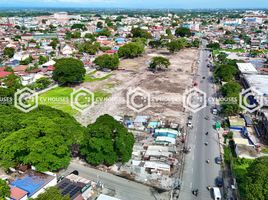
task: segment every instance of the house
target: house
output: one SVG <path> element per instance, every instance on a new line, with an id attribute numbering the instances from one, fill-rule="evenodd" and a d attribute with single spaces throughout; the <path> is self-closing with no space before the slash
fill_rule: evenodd
<path id="1" fill-rule="evenodd" d="M 90 198 L 95 194 L 94 190 L 96 187 L 96 183 L 87 179 L 71 173 L 67 176 L 61 181 L 57 184 L 57 186 L 61 191 L 62 195 L 69 195 L 71 200 L 81 200 L 79 199 L 85 200 Z"/>
<path id="2" fill-rule="evenodd" d="M 5 67 L 0 67 L 0 79 L 4 78 L 9 75 L 13 73 L 11 72 L 9 72 L 5 71 Z"/>
<path id="3" fill-rule="evenodd" d="M 65 55 L 70 55 L 74 53 L 74 49 L 68 45 L 65 45 L 61 51 L 62 54 Z"/>
<path id="4" fill-rule="evenodd" d="M 11 190 L 11 192 L 14 187 L 18 188 L 26 193 L 28 198 L 35 198 L 40 194 L 44 192 L 46 188 L 54 186 L 57 184 L 57 179 L 55 174 L 49 172 L 41 173 L 37 172 L 33 170 L 27 170 L 26 173 L 21 176 L 18 177 L 10 183 Z M 25 193 L 20 192 L 21 195 Z M 16 188 L 15 191 L 17 191 Z"/>
<path id="5" fill-rule="evenodd" d="M 10 194 L 10 198 L 13 200 L 27 200 L 28 198 L 28 192 L 17 187 L 11 187 Z"/>
<path id="6" fill-rule="evenodd" d="M 139 128 L 145 129 L 144 128 L 145 124 L 146 125 L 149 118 L 149 116 L 136 116 L 135 120 L 133 122 L 134 127 Z"/>

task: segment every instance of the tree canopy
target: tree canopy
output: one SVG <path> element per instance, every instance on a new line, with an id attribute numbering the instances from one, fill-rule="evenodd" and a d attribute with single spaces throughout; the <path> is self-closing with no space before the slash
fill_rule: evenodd
<path id="1" fill-rule="evenodd" d="M 45 189 L 47 190 L 43 193 L 37 196 L 39 197 L 35 198 L 37 200 L 50 200 L 48 199 L 55 200 L 70 200 L 70 197 L 68 195 L 64 196 L 62 195 L 60 190 L 56 187 L 51 187 L 47 189 Z"/>
<path id="2" fill-rule="evenodd" d="M 144 50 L 144 45 L 142 43 L 138 42 L 130 42 L 130 43 L 123 45 L 125 46 L 120 47 L 118 53 L 119 57 L 130 58 L 138 57 L 139 56 L 143 54 Z"/>
<path id="3" fill-rule="evenodd" d="M 179 36 L 182 37 L 190 37 L 191 36 L 191 32 L 189 28 L 184 27 L 180 27 L 176 29 L 175 32 L 175 34 L 178 38 Z"/>
<path id="4" fill-rule="evenodd" d="M 229 97 L 233 97 L 240 93 L 241 89 L 241 87 L 239 83 L 232 81 L 229 82 L 225 84 L 221 87 L 221 91 L 223 95 Z"/>
<path id="5" fill-rule="evenodd" d="M 12 58 L 13 57 L 15 53 L 15 49 L 11 47 L 6 47 L 3 52 L 4 55 L 10 58 Z"/>
<path id="6" fill-rule="evenodd" d="M 150 62 L 149 69 L 154 70 L 152 71 L 162 70 L 169 67 L 167 66 L 170 66 L 170 62 L 169 59 L 166 58 L 161 56 L 156 56 L 158 57 L 153 57 L 152 61 Z"/>
<path id="7" fill-rule="evenodd" d="M 241 199 L 252 200 L 257 200 L 255 199 L 262 200 L 266 200 L 268 196 L 268 185 L 267 181 L 268 177 L 268 157 L 261 157 L 254 160 L 254 161 L 250 163 L 243 176 L 238 176 L 238 184 L 241 196 Z"/>
<path id="8" fill-rule="evenodd" d="M 220 44 L 217 42 L 213 42 L 215 43 L 211 43 L 207 45 L 207 48 L 210 48 L 214 50 L 219 49 L 220 49 Z"/>
<path id="9" fill-rule="evenodd" d="M 0 180 L 0 200 L 4 200 L 7 198 L 5 197 L 10 197 L 10 188 L 6 181 L 1 179 Z"/>
<path id="10" fill-rule="evenodd" d="M 93 43 L 88 41 L 83 43 L 79 43 L 78 42 L 77 47 L 79 50 L 79 52 L 87 53 L 91 55 L 95 55 L 100 49 L 100 44 L 97 42 L 95 42 Z"/>
<path id="11" fill-rule="evenodd" d="M 235 75 L 238 73 L 238 69 L 236 67 L 232 65 L 228 65 L 224 64 L 225 65 L 218 65 L 215 70 L 214 73 L 214 77 L 226 82 L 233 80 Z"/>
<path id="12" fill-rule="evenodd" d="M 29 113 L 24 113 L 11 106 L 0 105 L 0 110 L 1 114 L 0 119 L 0 165 L 5 168 L 17 166 L 19 164 L 29 164 L 35 166 L 38 171 L 55 171 L 67 167 L 71 159 L 71 145 L 75 144 L 79 144 L 83 135 L 84 128 L 79 125 L 75 120 L 75 119 L 66 113 L 46 106 L 41 106 Z"/>
<path id="13" fill-rule="evenodd" d="M 101 164 L 112 165 L 117 162 L 121 162 L 125 163 L 131 158 L 133 145 L 134 145 L 134 137 L 132 133 L 128 132 L 127 128 L 126 128 L 112 117 L 106 114 L 107 115 L 100 116 L 96 121 L 96 122 L 88 126 L 83 140 L 80 147 L 81 153 L 90 164 L 97 165 Z"/>
<path id="14" fill-rule="evenodd" d="M 105 55 L 98 56 L 94 61 L 94 63 L 100 67 L 101 69 L 106 68 L 113 70 L 118 68 L 119 64 L 119 58 L 117 54 L 112 55 L 104 54 Z"/>
<path id="15" fill-rule="evenodd" d="M 181 39 L 173 40 L 171 42 L 167 44 L 167 49 L 172 53 L 180 51 L 182 49 L 187 46 L 187 41 L 183 38 L 179 38 Z"/>
<path id="16" fill-rule="evenodd" d="M 77 44 L 77 46 L 79 50 L 79 52 L 87 53 L 91 55 L 95 55 L 100 49 L 100 43 L 96 42 L 93 43 L 88 41 L 88 42 L 81 43 Z"/>
<path id="17" fill-rule="evenodd" d="M 142 38 L 151 39 L 152 37 L 152 35 L 147 31 L 140 28 L 133 28 L 131 31 L 133 39 L 134 38 Z"/>
<path id="18" fill-rule="evenodd" d="M 53 79 L 59 83 L 62 84 L 70 84 L 79 83 L 83 81 L 86 71 L 84 67 L 84 66 L 83 62 L 77 59 L 73 58 L 63 58 L 58 60 L 57 60 L 55 65 L 55 69 L 53 72 Z"/>

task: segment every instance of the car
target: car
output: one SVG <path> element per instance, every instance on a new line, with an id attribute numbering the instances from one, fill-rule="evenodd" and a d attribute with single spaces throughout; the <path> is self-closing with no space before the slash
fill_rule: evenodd
<path id="1" fill-rule="evenodd" d="M 193 117 L 190 115 L 188 118 L 187 126 L 190 127 L 192 127 L 192 121 Z"/>
<path id="2" fill-rule="evenodd" d="M 221 197 L 221 193 L 219 188 L 218 187 L 214 187 L 212 188 L 214 199 L 215 200 L 221 200 L 222 198 Z"/>
<path id="3" fill-rule="evenodd" d="M 217 164 L 221 164 L 222 162 L 222 158 L 219 156 L 215 158 L 216 165 Z"/>
<path id="4" fill-rule="evenodd" d="M 221 177 L 217 177 L 215 180 L 216 186 L 221 187 L 223 187 L 223 178 Z"/>
<path id="5" fill-rule="evenodd" d="M 202 79 L 205 79 L 207 77 L 203 76 Z"/>

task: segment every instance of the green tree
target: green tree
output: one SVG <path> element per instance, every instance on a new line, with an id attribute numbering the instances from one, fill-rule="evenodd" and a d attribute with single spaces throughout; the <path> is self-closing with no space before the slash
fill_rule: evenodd
<path id="1" fill-rule="evenodd" d="M 239 83 L 232 81 L 229 82 L 225 84 L 221 87 L 221 91 L 224 96 L 230 97 L 238 95 L 241 91 L 241 87 Z"/>
<path id="2" fill-rule="evenodd" d="M 161 40 L 153 40 L 148 43 L 151 48 L 153 48 L 157 49 L 161 47 L 163 46 L 161 45 L 163 45 Z"/>
<path id="3" fill-rule="evenodd" d="M 86 33 L 84 37 L 88 39 L 90 39 L 91 43 L 92 42 L 96 41 L 95 35 L 90 33 Z"/>
<path id="4" fill-rule="evenodd" d="M 171 29 L 169 28 L 167 29 L 166 30 L 166 34 L 168 35 L 172 35 Z"/>
<path id="5" fill-rule="evenodd" d="M 97 28 L 102 29 L 103 27 L 103 23 L 100 21 L 98 21 L 97 24 Z"/>
<path id="6" fill-rule="evenodd" d="M 226 39 L 226 41 L 225 39 L 223 43 L 226 44 L 235 44 L 235 41 L 232 39 Z"/>
<path id="7" fill-rule="evenodd" d="M 81 146 L 80 150 L 82 155 L 85 156 L 87 162 L 94 165 L 104 164 L 108 165 L 112 165 L 117 162 L 121 162 L 123 163 L 127 162 L 131 158 L 134 141 L 134 137 L 132 133 L 128 132 L 127 128 L 126 128 L 112 117 L 106 114 L 107 115 L 100 116 L 96 121 L 96 122 L 88 126 L 87 131 L 83 140 Z"/>
<path id="8" fill-rule="evenodd" d="M 31 112 L 27 113 L 20 112 L 19 110 L 12 106 L 8 106 L 0 105 L 0 110 L 1 114 L 0 119 L 0 164 L 3 168 L 14 167 L 20 164 L 29 164 L 35 166 L 38 171 L 55 171 L 67 167 L 71 159 L 71 145 L 80 143 L 84 130 L 73 117 L 61 111 L 45 106 L 40 106 Z"/>
<path id="9" fill-rule="evenodd" d="M 153 57 L 152 61 L 150 62 L 149 69 L 154 71 L 161 70 L 168 68 L 170 66 L 170 62 L 169 59 L 166 58 L 161 56 L 156 56 L 158 57 Z"/>
<path id="10" fill-rule="evenodd" d="M 219 79 L 223 81 L 228 82 L 232 80 L 234 80 L 235 75 L 238 73 L 238 69 L 234 66 L 233 65 L 229 65 L 223 64 L 225 65 L 220 65 L 216 66 L 214 73 L 214 77 L 217 79 Z"/>
<path id="11" fill-rule="evenodd" d="M 85 42 L 83 43 L 79 43 L 77 46 L 79 50 L 79 52 L 87 53 L 91 55 L 95 55 L 100 49 L 100 44 L 96 42 L 95 43 L 89 42 Z"/>
<path id="12" fill-rule="evenodd" d="M 29 57 L 25 59 L 20 61 L 20 65 L 30 65 L 28 64 L 32 63 L 33 59 L 32 56 L 29 56 Z"/>
<path id="13" fill-rule="evenodd" d="M 35 198 L 37 200 L 50 200 L 48 199 L 53 200 L 70 200 L 70 199 L 69 195 L 64 196 L 62 195 L 60 190 L 56 187 L 51 187 L 47 189 L 45 189 L 47 190 L 43 193 L 37 196 L 39 197 Z"/>
<path id="14" fill-rule="evenodd" d="M 8 197 L 10 197 L 10 188 L 8 184 L 5 180 L 0 179 L 0 200 L 4 200 Z"/>
<path id="15" fill-rule="evenodd" d="M 220 49 L 220 44 L 216 42 L 212 43 L 209 43 L 207 46 L 207 48 L 210 48 L 214 50 Z"/>
<path id="16" fill-rule="evenodd" d="M 35 85 L 36 83 L 36 87 L 37 89 L 41 89 L 41 90 L 46 88 L 51 84 L 51 80 L 49 78 L 43 77 L 38 79 L 37 78 Z"/>
<path id="17" fill-rule="evenodd" d="M 41 65 L 47 62 L 48 62 L 49 58 L 46 56 L 40 55 L 39 58 L 39 62 L 37 62 Z"/>
<path id="18" fill-rule="evenodd" d="M 76 24 L 78 23 L 74 24 L 71 26 L 71 29 L 86 30 L 86 28 L 84 24 Z"/>
<path id="19" fill-rule="evenodd" d="M 138 57 L 139 56 L 143 54 L 144 50 L 144 45 L 142 43 L 138 42 L 130 42 L 130 43 L 123 45 L 125 46 L 120 47 L 118 53 L 119 57 L 130 58 Z"/>
<path id="20" fill-rule="evenodd" d="M 191 46 L 194 47 L 199 48 L 200 44 L 200 40 L 198 39 L 196 39 L 192 41 Z"/>
<path id="21" fill-rule="evenodd" d="M 169 43 L 167 45 L 167 49 L 172 53 L 180 51 L 182 49 L 187 46 L 187 43 L 185 39 L 183 38 L 179 38 L 181 39 L 173 40 Z"/>
<path id="22" fill-rule="evenodd" d="M 189 28 L 184 27 L 180 27 L 176 29 L 175 32 L 175 36 L 180 37 L 190 37 L 192 34 Z"/>
<path id="23" fill-rule="evenodd" d="M 226 53 L 222 52 L 220 52 L 217 56 L 218 61 L 221 63 L 223 63 L 226 59 L 228 55 Z"/>
<path id="24" fill-rule="evenodd" d="M 11 47 L 6 47 L 3 52 L 4 55 L 10 58 L 12 58 L 13 57 L 15 53 L 15 49 Z"/>
<path id="25" fill-rule="evenodd" d="M 59 40 L 57 39 L 52 39 L 52 40 L 49 45 L 50 47 L 51 45 L 54 50 L 55 50 L 58 44 L 59 44 Z"/>
<path id="26" fill-rule="evenodd" d="M 131 31 L 133 38 L 142 38 L 151 39 L 152 37 L 152 36 L 148 31 L 144 30 L 143 30 L 140 28 L 133 28 Z"/>
<path id="27" fill-rule="evenodd" d="M 86 72 L 83 62 L 77 59 L 73 58 L 63 58 L 58 60 L 57 60 L 55 65 L 55 69 L 53 72 L 53 79 L 59 83 L 62 84 L 68 84 L 81 83 L 83 80 Z"/>
<path id="28" fill-rule="evenodd" d="M 137 42 L 142 43 L 145 47 L 147 44 L 147 39 L 145 38 L 134 38 L 133 37 L 132 42 Z"/>
<path id="29" fill-rule="evenodd" d="M 104 29 L 103 29 L 99 32 L 98 32 L 97 36 L 105 36 L 110 37 L 111 36 L 111 32 L 106 28 Z"/>
<path id="30" fill-rule="evenodd" d="M 244 176 L 238 178 L 238 184 L 241 196 L 241 199 L 252 200 L 257 200 L 255 199 L 262 200 L 266 200 L 268 196 L 268 186 L 267 182 L 268 174 L 268 167 L 267 169 L 268 163 L 268 157 L 266 156 L 264 157 L 256 158 L 253 162 L 249 164 L 249 166 L 246 170 L 246 174 L 245 172 Z"/>
<path id="31" fill-rule="evenodd" d="M 119 58 L 117 54 L 111 55 L 103 54 L 105 55 L 98 56 L 94 61 L 94 63 L 100 67 L 101 69 L 106 68 L 113 70 L 117 69 L 119 65 Z"/>
<path id="32" fill-rule="evenodd" d="M 82 32 L 76 31 L 72 33 L 71 37 L 74 38 L 81 38 L 81 33 Z"/>

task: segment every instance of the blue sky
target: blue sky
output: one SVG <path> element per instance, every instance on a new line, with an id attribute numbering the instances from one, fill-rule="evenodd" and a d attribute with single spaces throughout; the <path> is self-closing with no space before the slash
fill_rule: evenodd
<path id="1" fill-rule="evenodd" d="M 16 6 L 21 7 L 107 7 L 111 7 L 142 8 L 268 8 L 268 0 L 0 0 L 0 7 L 12 7 Z"/>

